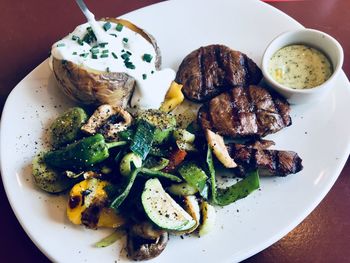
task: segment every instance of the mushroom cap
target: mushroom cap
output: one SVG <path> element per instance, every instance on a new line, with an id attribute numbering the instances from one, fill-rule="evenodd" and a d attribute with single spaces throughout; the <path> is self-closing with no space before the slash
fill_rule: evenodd
<path id="1" fill-rule="evenodd" d="M 142 223 L 133 225 L 129 230 L 128 234 L 128 238 L 127 245 L 128 255 L 134 260 L 138 261 L 151 259 L 157 257 L 165 248 L 167 244 L 169 237 L 168 232 L 164 231 L 165 230 L 158 229 L 153 225 L 148 222 L 144 222 Z"/>

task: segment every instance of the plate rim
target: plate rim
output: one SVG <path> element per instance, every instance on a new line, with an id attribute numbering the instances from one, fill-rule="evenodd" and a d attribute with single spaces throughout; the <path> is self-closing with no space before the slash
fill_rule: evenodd
<path id="1" fill-rule="evenodd" d="M 322 188 L 322 190 L 311 204 L 308 205 L 308 209 L 304 209 L 297 219 L 292 220 L 294 224 L 290 224 L 282 229 L 275 235 L 270 237 L 262 244 L 253 247 L 253 248 L 242 251 L 239 255 L 246 255 L 239 260 L 243 260 L 249 258 L 249 257 L 258 253 L 275 243 L 292 230 L 304 220 L 322 201 L 335 183 L 344 167 L 350 153 L 350 140 L 347 144 L 346 150 L 347 154 L 339 158 L 339 165 L 337 165 L 337 176 L 333 176 L 331 180 L 328 182 L 327 186 Z M 50 253 L 47 248 L 46 248 L 33 237 L 30 230 L 25 225 L 20 216 L 13 197 L 10 193 L 10 187 L 4 174 L 4 170 L 3 159 L 1 158 L 3 151 L 2 143 L 3 139 L 2 133 L 3 129 L 0 129 L 0 168 L 3 186 L 12 210 L 21 226 L 27 235 L 36 246 L 49 260 L 54 261 L 56 260 Z M 3 117 L 7 115 L 7 108 L 8 108 L 16 90 L 24 82 L 29 79 L 32 73 L 48 61 L 48 57 L 33 69 L 11 90 L 5 102 L 0 122 L 0 127 L 3 127 Z M 269 7 L 270 8 L 286 17 L 287 19 L 292 20 L 298 25 L 303 27 L 303 25 L 282 11 L 266 3 L 258 0 L 248 0 L 252 2 L 258 2 Z M 156 6 L 165 5 L 172 1 L 165 1 L 163 2 L 155 3 L 132 11 L 122 15 L 120 17 L 127 16 L 134 13 L 142 12 L 146 9 Z M 347 85 L 350 87 L 349 81 L 343 70 L 342 71 L 339 77 L 348 81 Z M 176 0 L 180 2 L 185 0 Z"/>

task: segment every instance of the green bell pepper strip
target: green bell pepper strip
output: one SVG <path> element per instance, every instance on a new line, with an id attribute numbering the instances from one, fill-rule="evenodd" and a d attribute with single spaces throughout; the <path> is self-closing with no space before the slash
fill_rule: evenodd
<path id="1" fill-rule="evenodd" d="M 230 204 L 249 195 L 250 193 L 259 188 L 260 184 L 259 183 L 259 178 L 258 171 L 253 171 L 248 174 L 245 178 L 233 185 L 229 187 L 225 188 L 217 188 L 215 178 L 215 170 L 213 162 L 212 153 L 210 147 L 208 147 L 207 156 L 206 160 L 207 162 L 210 174 L 211 192 L 212 202 L 217 205 L 221 206 L 225 206 Z"/>
<path id="2" fill-rule="evenodd" d="M 109 149 L 115 147 L 124 145 L 128 142 L 121 141 L 117 142 L 106 143 L 103 136 L 100 134 L 96 134 L 96 135 L 84 138 L 74 143 L 73 143 L 62 149 L 57 150 L 48 152 L 44 157 L 44 161 L 50 166 L 58 168 L 70 169 L 71 168 L 77 168 L 79 169 L 90 166 L 103 161 L 109 157 Z"/>
<path id="3" fill-rule="evenodd" d="M 124 201 L 128 195 L 132 187 L 137 176 L 140 171 L 140 168 L 136 168 L 138 169 L 134 169 L 128 178 L 128 182 L 127 180 L 126 182 L 123 189 L 119 193 L 113 201 L 111 202 L 110 207 L 111 208 L 115 210 L 119 209 L 118 208 Z"/>
<path id="4" fill-rule="evenodd" d="M 171 181 L 178 182 L 182 182 L 181 178 L 178 177 L 174 175 L 168 173 L 162 172 L 158 170 L 155 170 L 142 167 L 140 170 L 140 172 L 143 176 L 152 177 L 162 178 L 167 179 Z"/>
<path id="5" fill-rule="evenodd" d="M 133 169 L 128 178 L 124 177 L 127 180 L 121 190 L 119 190 L 119 194 L 114 198 L 110 205 L 110 208 L 117 210 L 118 208 L 124 201 L 129 194 L 132 187 L 138 174 L 141 173 L 143 176 L 152 177 L 164 178 L 175 182 L 181 182 L 182 180 L 178 177 L 174 175 L 158 171 L 155 171 L 144 167 L 136 168 L 132 165 Z"/>

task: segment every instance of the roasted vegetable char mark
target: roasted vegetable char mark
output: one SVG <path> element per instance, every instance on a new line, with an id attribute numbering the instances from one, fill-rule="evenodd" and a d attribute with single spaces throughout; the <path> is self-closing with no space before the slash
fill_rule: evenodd
<path id="1" fill-rule="evenodd" d="M 228 144 L 227 147 L 231 157 L 233 158 L 238 165 L 237 169 L 240 175 L 245 176 L 243 175 L 252 170 L 258 169 L 261 176 L 285 176 L 297 173 L 303 169 L 302 163 L 302 159 L 298 155 L 298 154 L 292 151 L 271 150 L 259 148 L 254 148 L 254 146 L 249 146 L 241 144 Z"/>
<path id="2" fill-rule="evenodd" d="M 219 95 L 212 99 L 201 107 L 198 114 L 199 122 L 204 130 L 209 129 L 221 135 L 235 138 L 244 137 L 262 137 L 269 134 L 277 132 L 287 126 L 291 125 L 291 119 L 289 114 L 290 110 L 288 102 L 274 93 L 272 93 L 263 87 L 250 85 L 249 87 L 235 87 L 226 92 Z"/>
<path id="3" fill-rule="evenodd" d="M 180 66 L 176 78 L 176 82 L 184 85 L 182 90 L 187 99 L 197 102 L 203 102 L 208 100 L 234 86 L 246 86 L 252 84 L 258 84 L 262 78 L 262 74 L 261 71 L 255 63 L 243 53 L 231 49 L 223 45 L 209 45 L 195 50 L 185 57 Z"/>

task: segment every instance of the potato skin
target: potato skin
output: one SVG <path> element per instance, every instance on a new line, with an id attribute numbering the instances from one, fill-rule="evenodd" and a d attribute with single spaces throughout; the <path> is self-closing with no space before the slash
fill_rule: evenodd
<path id="1" fill-rule="evenodd" d="M 125 73 L 105 72 L 93 72 L 85 69 L 70 61 L 59 60 L 53 57 L 53 71 L 56 79 L 59 85 L 67 96 L 81 104 L 109 104 L 115 106 L 126 107 L 135 88 L 135 79 Z"/>
<path id="2" fill-rule="evenodd" d="M 52 60 L 53 72 L 59 86 L 68 97 L 79 103 L 88 105 L 92 104 L 96 105 L 107 104 L 114 106 L 127 107 L 134 91 L 136 82 L 133 77 L 124 72 L 104 72 L 86 69 L 70 61 L 60 60 L 53 57 Z M 153 45 L 157 55 L 155 59 L 155 66 L 157 70 L 160 69 L 161 61 L 160 49 L 159 48 L 154 37 L 139 27 L 126 20 L 113 18 L 104 18 L 103 21 L 108 21 L 116 23 L 120 23 L 143 36 L 148 41 Z"/>

